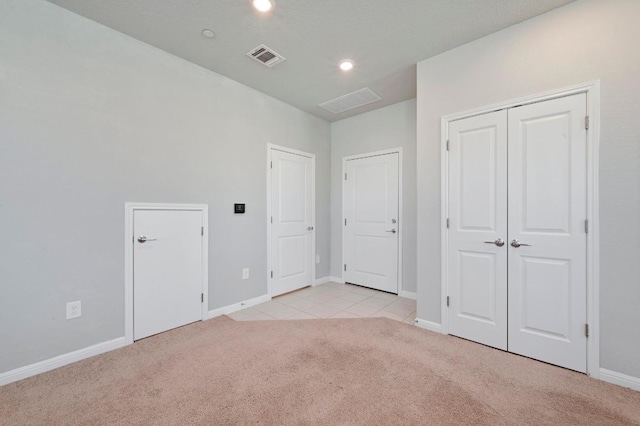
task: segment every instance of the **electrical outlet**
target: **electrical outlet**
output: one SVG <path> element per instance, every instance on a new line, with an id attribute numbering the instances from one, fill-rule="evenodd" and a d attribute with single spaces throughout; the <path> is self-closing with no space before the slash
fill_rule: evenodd
<path id="1" fill-rule="evenodd" d="M 71 319 L 76 318 L 81 316 L 81 301 L 76 301 L 72 302 L 68 302 L 66 305 L 66 319 Z"/>
<path id="2" fill-rule="evenodd" d="M 320 262 L 320 256 L 318 253 L 316 256 L 316 264 L 319 264 Z"/>
<path id="3" fill-rule="evenodd" d="M 242 279 L 245 280 L 249 279 L 249 268 L 244 268 L 242 271 Z"/>

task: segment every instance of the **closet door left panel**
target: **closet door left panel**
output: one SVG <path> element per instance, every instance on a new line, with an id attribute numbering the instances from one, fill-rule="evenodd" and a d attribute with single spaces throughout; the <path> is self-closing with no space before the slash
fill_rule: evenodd
<path id="1" fill-rule="evenodd" d="M 449 128 L 449 228 L 448 232 L 449 322 L 449 333 L 501 349 L 507 350 L 507 172 L 507 114 L 505 110 L 452 122 Z"/>

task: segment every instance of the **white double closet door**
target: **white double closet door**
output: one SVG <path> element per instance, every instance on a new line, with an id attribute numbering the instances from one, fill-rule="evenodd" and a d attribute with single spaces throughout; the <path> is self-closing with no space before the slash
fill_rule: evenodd
<path id="1" fill-rule="evenodd" d="M 470 340 L 582 372 L 586 372 L 586 207 L 586 131 L 585 126 L 586 94 L 578 94 L 451 122 L 449 126 L 448 241 L 447 261 L 449 306 L 448 319 L 450 333 Z"/>

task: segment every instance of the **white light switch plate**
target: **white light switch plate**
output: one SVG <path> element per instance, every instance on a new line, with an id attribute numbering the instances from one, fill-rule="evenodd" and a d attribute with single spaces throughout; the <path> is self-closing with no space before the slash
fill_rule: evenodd
<path id="1" fill-rule="evenodd" d="M 244 268 L 242 271 L 242 279 L 244 280 L 249 279 L 249 268 Z"/>

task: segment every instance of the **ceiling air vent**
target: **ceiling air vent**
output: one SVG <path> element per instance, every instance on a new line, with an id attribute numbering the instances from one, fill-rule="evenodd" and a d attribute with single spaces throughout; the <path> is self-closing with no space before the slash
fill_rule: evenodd
<path id="1" fill-rule="evenodd" d="M 356 108 L 381 100 L 382 98 L 366 86 L 365 88 L 359 90 L 320 104 L 319 106 L 332 113 L 337 114 Z"/>
<path id="2" fill-rule="evenodd" d="M 285 61 L 285 58 L 273 50 L 264 45 L 260 45 L 247 53 L 247 57 L 248 56 L 270 68 L 281 62 Z"/>

